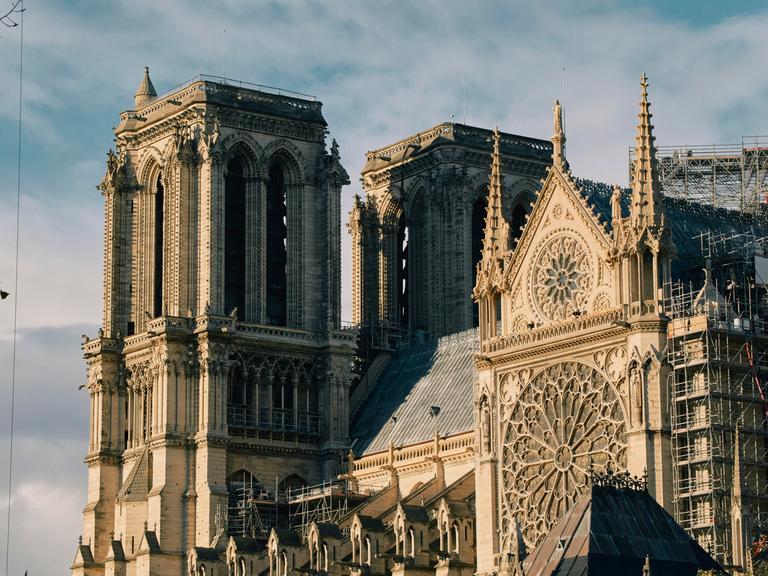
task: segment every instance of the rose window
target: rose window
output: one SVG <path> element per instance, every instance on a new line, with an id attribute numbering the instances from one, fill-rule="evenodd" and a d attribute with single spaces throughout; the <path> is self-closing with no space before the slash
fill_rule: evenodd
<path id="1" fill-rule="evenodd" d="M 555 320 L 569 319 L 574 311 L 584 311 L 592 288 L 592 269 L 588 252 L 583 242 L 572 236 L 562 235 L 553 239 L 540 250 L 533 272 L 533 295 L 538 310 L 546 319 Z"/>
<path id="2" fill-rule="evenodd" d="M 506 516 L 503 528 L 507 536 L 512 516 L 518 519 L 527 546 L 534 547 L 554 524 L 586 490 L 590 466 L 597 472 L 625 470 L 626 466 L 625 420 L 618 396 L 610 382 L 595 368 L 575 362 L 566 362 L 549 367 L 534 377 L 522 390 L 505 425 L 502 472 Z"/>

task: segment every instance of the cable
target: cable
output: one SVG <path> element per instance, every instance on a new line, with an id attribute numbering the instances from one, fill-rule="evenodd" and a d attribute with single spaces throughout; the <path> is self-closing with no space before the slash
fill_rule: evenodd
<path id="1" fill-rule="evenodd" d="M 15 400 L 17 333 L 19 269 L 19 242 L 20 220 L 21 184 L 22 129 L 22 107 L 23 51 L 24 9 L 23 0 L 21 0 L 19 13 L 20 37 L 19 74 L 19 90 L 17 175 L 17 197 L 15 251 L 14 296 L 13 325 L 12 370 L 10 408 L 10 436 L 8 482 L 8 503 L 6 529 L 5 556 L 5 576 L 9 575 L 11 512 L 11 506 L 13 471 L 14 425 Z"/>

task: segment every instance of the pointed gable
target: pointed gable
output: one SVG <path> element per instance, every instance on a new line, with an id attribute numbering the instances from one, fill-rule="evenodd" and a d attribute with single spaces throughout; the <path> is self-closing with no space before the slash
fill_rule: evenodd
<path id="1" fill-rule="evenodd" d="M 564 155 L 561 111 L 556 104 L 555 109 L 555 134 L 553 138 L 553 148 L 559 156 L 555 158 L 541 189 L 520 239 L 505 268 L 502 285 L 509 299 L 504 308 L 508 317 L 503 331 L 508 334 L 519 334 L 542 324 L 567 320 L 586 312 L 601 311 L 616 305 L 609 259 L 612 242 L 611 235 L 570 174 Z"/>

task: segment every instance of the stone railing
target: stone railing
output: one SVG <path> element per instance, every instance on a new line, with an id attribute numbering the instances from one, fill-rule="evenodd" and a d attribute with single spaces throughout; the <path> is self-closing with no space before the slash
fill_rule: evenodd
<path id="1" fill-rule="evenodd" d="M 496 336 L 481 343 L 481 352 L 486 353 L 492 353 L 542 342 L 579 332 L 612 325 L 618 325 L 625 320 L 624 309 L 620 307 L 601 312 L 586 314 L 576 319 L 545 325 L 520 334 Z"/>
<path id="2" fill-rule="evenodd" d="M 383 467 L 394 464 L 396 466 L 410 462 L 435 457 L 444 457 L 451 456 L 471 450 L 474 444 L 474 431 L 469 431 L 447 437 L 439 438 L 437 450 L 435 448 L 435 441 L 432 439 L 408 446 L 393 448 L 390 461 L 390 454 L 389 450 L 363 456 L 354 462 L 354 472 L 364 472 L 368 470 L 379 470 Z"/>
<path id="3" fill-rule="evenodd" d="M 228 94 L 242 101 L 256 101 L 285 106 L 301 110 L 320 112 L 322 106 L 314 96 L 270 86 L 256 84 L 225 78 L 207 75 L 198 75 L 167 92 L 151 100 L 145 105 L 135 110 L 126 111 L 119 114 L 122 122 L 136 117 L 139 111 L 144 118 L 169 106 L 178 107 L 178 101 L 182 101 L 198 92 L 204 92 L 212 94 Z"/>

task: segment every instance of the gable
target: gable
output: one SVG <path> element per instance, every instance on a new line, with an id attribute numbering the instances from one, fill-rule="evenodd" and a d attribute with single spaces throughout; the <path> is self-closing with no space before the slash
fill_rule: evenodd
<path id="1" fill-rule="evenodd" d="M 610 235 L 569 175 L 553 167 L 549 173 L 520 239 L 505 271 L 504 283 L 505 289 L 503 306 L 505 334 L 518 334 L 536 326 L 572 319 L 576 315 L 588 312 L 605 310 L 617 305 L 613 281 L 613 270 L 608 260 L 611 243 Z"/>

